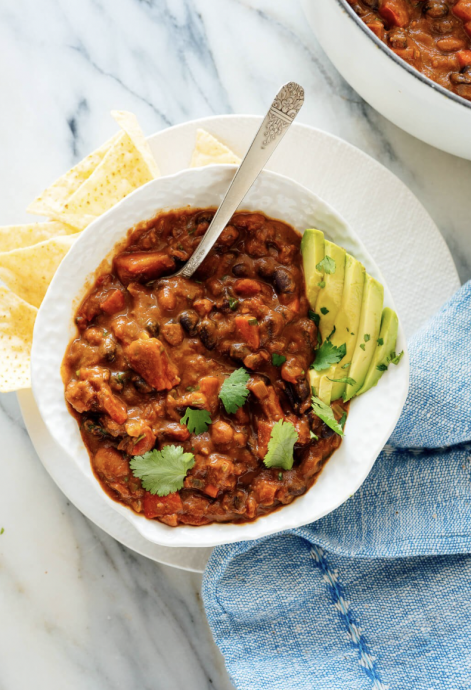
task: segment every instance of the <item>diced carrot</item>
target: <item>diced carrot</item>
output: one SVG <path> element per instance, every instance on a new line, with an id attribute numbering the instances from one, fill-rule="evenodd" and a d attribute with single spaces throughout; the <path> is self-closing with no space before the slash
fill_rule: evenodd
<path id="1" fill-rule="evenodd" d="M 255 492 L 257 496 L 259 503 L 262 505 L 268 506 L 273 504 L 275 499 L 275 495 L 277 491 L 280 487 L 278 483 L 272 480 L 264 480 L 258 482 L 255 487 Z"/>
<path id="2" fill-rule="evenodd" d="M 240 334 L 250 348 L 257 350 L 260 346 L 260 339 L 259 328 L 257 320 L 255 317 L 249 314 L 245 314 L 236 316 L 235 321 L 236 326 Z"/>
<path id="3" fill-rule="evenodd" d="M 471 37 L 471 21 L 469 21 L 465 23 L 464 28 L 468 35 Z"/>
<path id="4" fill-rule="evenodd" d="M 216 498 L 219 492 L 219 488 L 211 484 L 208 485 L 207 484 L 203 490 L 203 492 L 213 498 Z"/>
<path id="5" fill-rule="evenodd" d="M 290 356 L 283 364 L 281 368 L 281 376 L 284 380 L 289 382 L 293 384 L 297 384 L 299 377 L 303 375 L 303 368 L 296 357 Z"/>
<path id="6" fill-rule="evenodd" d="M 221 382 L 217 377 L 213 376 L 205 376 L 200 379 L 199 384 L 200 393 L 201 393 L 206 397 L 207 403 L 207 408 L 209 412 L 214 413 L 217 409 L 219 404 L 218 399 L 218 395 Z"/>
<path id="7" fill-rule="evenodd" d="M 269 420 L 277 421 L 284 418 L 284 414 L 280 404 L 278 396 L 273 387 L 269 385 L 268 390 L 268 396 L 261 401 L 261 406 L 265 414 Z"/>
<path id="8" fill-rule="evenodd" d="M 153 518 L 176 513 L 182 509 L 182 502 L 180 496 L 177 492 L 162 497 L 146 492 L 143 501 L 144 513 L 146 518 Z"/>
<path id="9" fill-rule="evenodd" d="M 367 27 L 381 40 L 383 40 L 385 31 L 384 26 L 381 22 L 374 22 L 370 23 L 367 23 Z"/>
<path id="10" fill-rule="evenodd" d="M 114 289 L 107 292 L 103 298 L 100 303 L 101 308 L 105 313 L 109 314 L 113 314 L 121 310 L 125 305 L 125 299 L 124 295 L 122 291 L 118 289 Z"/>
<path id="11" fill-rule="evenodd" d="M 380 15 L 392 26 L 403 27 L 407 26 L 409 22 L 409 13 L 404 0 L 382 0 L 379 10 Z"/>
<path id="12" fill-rule="evenodd" d="M 150 281 L 170 272 L 175 269 L 175 262 L 173 258 L 164 252 L 137 252 L 129 254 L 121 254 L 116 258 L 114 263 L 120 279 L 123 284 L 127 284 L 133 281 Z"/>
<path id="13" fill-rule="evenodd" d="M 459 18 L 466 22 L 471 21 L 471 0 L 460 0 L 452 7 L 452 12 Z"/>
<path id="14" fill-rule="evenodd" d="M 255 280 L 247 278 L 243 278 L 235 281 L 234 286 L 234 290 L 238 295 L 245 296 L 254 296 L 260 293 L 262 289 L 260 283 Z"/>
<path id="15" fill-rule="evenodd" d="M 125 353 L 130 365 L 147 383 L 158 391 L 165 390 L 170 390 L 180 382 L 177 368 L 169 358 L 161 341 L 156 338 L 149 338 L 145 340 L 135 340 L 125 349 Z"/>

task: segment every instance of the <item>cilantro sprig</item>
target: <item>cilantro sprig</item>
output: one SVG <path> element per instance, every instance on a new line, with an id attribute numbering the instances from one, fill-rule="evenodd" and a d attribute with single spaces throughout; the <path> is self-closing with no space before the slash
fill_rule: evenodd
<path id="1" fill-rule="evenodd" d="M 263 461 L 266 467 L 279 467 L 285 470 L 289 470 L 292 468 L 294 459 L 293 452 L 294 446 L 299 437 L 294 426 L 291 422 L 287 422 L 283 420 L 280 420 L 274 424 L 268 445 L 268 450 Z"/>
<path id="2" fill-rule="evenodd" d="M 336 268 L 336 264 L 335 260 L 330 257 L 326 255 L 323 260 L 316 265 L 316 269 L 321 272 L 323 272 L 327 274 L 331 274 L 335 273 Z"/>
<path id="3" fill-rule="evenodd" d="M 273 353 L 272 356 L 272 364 L 275 366 L 282 366 L 286 360 L 286 356 L 277 353 Z"/>
<path id="4" fill-rule="evenodd" d="M 212 422 L 211 417 L 208 411 L 203 409 L 201 410 L 197 410 L 187 407 L 184 416 L 180 419 L 180 423 L 186 425 L 190 433 L 197 434 L 195 435 L 201 434 L 207 431 L 209 426 Z"/>
<path id="5" fill-rule="evenodd" d="M 330 342 L 327 338 L 316 353 L 316 358 L 311 367 L 317 371 L 323 371 L 329 369 L 331 365 L 336 364 L 341 361 L 346 354 L 346 343 L 337 347 Z"/>
<path id="6" fill-rule="evenodd" d="M 225 409 L 227 413 L 232 414 L 236 412 L 245 402 L 249 393 L 246 385 L 251 375 L 243 368 L 239 368 L 231 373 L 231 374 L 223 383 L 219 393 L 219 397 L 222 401 Z"/>
<path id="7" fill-rule="evenodd" d="M 327 378 L 330 382 L 344 383 L 352 386 L 356 384 L 356 382 L 353 378 L 349 377 L 343 377 L 336 379 L 328 377 Z"/>
<path id="8" fill-rule="evenodd" d="M 332 408 L 321 401 L 320 399 L 313 395 L 312 398 L 312 407 L 314 414 L 320 418 L 327 426 L 331 428 L 334 432 L 343 437 L 344 435 L 342 426 L 336 419 L 333 412 Z"/>
<path id="9" fill-rule="evenodd" d="M 130 467 L 135 477 L 141 479 L 143 488 L 151 493 L 162 497 L 180 490 L 188 471 L 195 465 L 194 454 L 185 452 L 181 446 L 170 445 L 163 448 L 159 451 L 155 449 L 140 456 L 133 457 L 130 462 Z"/>

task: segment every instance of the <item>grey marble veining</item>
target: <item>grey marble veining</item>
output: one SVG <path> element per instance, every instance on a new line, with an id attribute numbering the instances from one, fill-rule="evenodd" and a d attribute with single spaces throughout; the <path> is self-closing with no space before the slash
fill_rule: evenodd
<path id="1" fill-rule="evenodd" d="M 167 126 L 205 115 L 235 112 L 262 114 L 282 81 L 297 80 L 305 87 L 307 98 L 299 120 L 337 134 L 367 152 L 403 179 L 430 212 L 447 240 L 463 281 L 471 278 L 471 163 L 438 151 L 409 136 L 370 109 L 342 79 L 319 48 L 296 0 L 4 0 L 0 6 L 0 95 L 0 225 L 29 221 L 26 206 L 47 184 L 116 131 L 108 112 L 114 108 L 134 110 L 147 134 Z M 53 690 L 182 689 L 231 688 L 220 656 L 212 643 L 199 596 L 201 577 L 158 565 L 127 550 L 88 522 L 60 493 L 41 466 L 25 431 L 15 396 L 0 397 L 0 459 L 2 474 L 0 489 L 0 569 L 0 690 Z"/>

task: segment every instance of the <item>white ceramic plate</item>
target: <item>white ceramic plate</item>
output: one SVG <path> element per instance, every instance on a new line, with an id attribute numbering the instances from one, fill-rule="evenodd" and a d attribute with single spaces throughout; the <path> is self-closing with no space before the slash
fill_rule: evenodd
<path id="1" fill-rule="evenodd" d="M 381 267 L 393 294 L 407 338 L 413 334 L 460 286 L 457 272 L 446 245 L 437 227 L 423 207 L 403 183 L 384 167 L 355 147 L 340 139 L 320 130 L 295 123 L 283 143 L 268 164 L 268 168 L 287 175 L 316 192 L 342 214 L 364 242 Z M 40 415 L 31 391 L 21 391 L 18 395 L 22 413 L 35 448 L 45 468 L 70 501 L 95 524 L 127 547 L 158 562 L 187 570 L 203 572 L 211 548 L 169 548 L 150 543 L 139 534 L 127 520 L 102 501 L 97 492 L 83 490 L 89 484 L 75 463 L 64 461 L 64 453 L 49 433 Z M 189 122 L 158 132 L 148 139 L 163 174 L 172 174 L 188 166 L 194 145 L 196 129 L 201 126 L 219 137 L 240 154 L 245 151 L 262 119 L 249 115 L 227 115 L 211 117 Z M 413 282 L 407 279 L 423 263 L 426 267 Z M 407 248 L 398 258 L 397 247 Z"/>
<path id="2" fill-rule="evenodd" d="M 336 508 L 357 490 L 368 474 L 377 456 L 389 437 L 400 415 L 408 391 L 408 362 L 406 354 L 400 366 L 391 368 L 372 391 L 352 401 L 343 443 L 326 465 L 318 481 L 306 494 L 287 506 L 253 522 L 240 525 L 215 523 L 199 527 L 181 526 L 175 529 L 156 521 L 148 520 L 109 498 L 95 478 L 76 420 L 70 415 L 65 402 L 60 366 L 68 344 L 77 331 L 74 322 L 76 309 L 93 280 L 95 271 L 104 259 L 112 256 L 114 247 L 136 223 L 153 217 L 160 211 L 189 206 L 196 208 L 216 206 L 220 203 L 235 173 L 235 166 L 211 166 L 156 179 L 137 190 L 89 226 L 80 236 L 59 267 L 40 309 L 35 326 L 32 356 L 32 376 L 33 392 L 42 417 L 53 437 L 73 459 L 103 500 L 129 521 L 148 541 L 167 546 L 209 546 L 260 537 L 314 521 Z M 262 172 L 244 200 L 242 208 L 251 211 L 261 211 L 272 217 L 284 220 L 301 232 L 308 227 L 316 227 L 324 231 L 328 238 L 344 247 L 364 264 L 369 273 L 384 283 L 384 278 L 359 239 L 336 212 L 307 189 L 287 178 L 271 172 Z M 400 327 L 397 348 L 406 350 L 404 334 Z M 385 304 L 394 308 L 391 294 L 385 285 Z"/>

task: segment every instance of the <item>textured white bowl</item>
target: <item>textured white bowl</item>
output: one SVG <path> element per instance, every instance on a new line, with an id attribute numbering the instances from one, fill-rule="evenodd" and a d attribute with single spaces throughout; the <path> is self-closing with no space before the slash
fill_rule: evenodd
<path id="1" fill-rule="evenodd" d="M 345 0 L 301 0 L 308 20 L 326 54 L 344 78 L 369 104 L 402 129 L 425 142 L 445 151 L 471 160 L 471 102 L 460 97 L 441 86 L 413 68 L 400 58 L 370 30 Z"/>
<path id="2" fill-rule="evenodd" d="M 336 508 L 355 492 L 364 480 L 397 422 L 407 395 L 409 375 L 407 353 L 398 367 L 391 367 L 376 388 L 352 402 L 341 447 L 331 457 L 316 484 L 303 496 L 274 513 L 247 524 L 214 524 L 198 527 L 185 526 L 171 528 L 159 522 L 148 520 L 109 498 L 101 488 L 92 471 L 88 454 L 81 438 L 76 420 L 69 414 L 65 401 L 60 368 L 68 344 L 76 332 L 74 313 L 98 267 L 105 258 L 112 256 L 114 247 L 137 222 L 154 217 L 159 211 L 186 207 L 202 208 L 219 205 L 234 173 L 234 166 L 209 166 L 157 179 L 137 190 L 89 226 L 80 236 L 59 267 L 39 311 L 35 326 L 32 356 L 32 386 L 37 405 L 51 435 L 64 450 L 64 462 L 70 462 L 69 455 L 90 482 L 90 490 L 98 491 L 102 499 L 130 521 L 142 536 L 152 542 L 168 546 L 210 546 L 259 537 L 312 522 Z M 242 204 L 241 209 L 263 212 L 272 217 L 283 220 L 303 232 L 305 228 L 314 226 L 324 231 L 328 238 L 343 246 L 363 263 L 369 272 L 384 283 L 384 279 L 363 245 L 335 211 L 304 187 L 283 176 L 265 171 L 256 182 Z M 400 328 L 397 350 L 406 349 L 403 332 Z M 391 295 L 385 284 L 385 304 L 393 307 Z"/>

